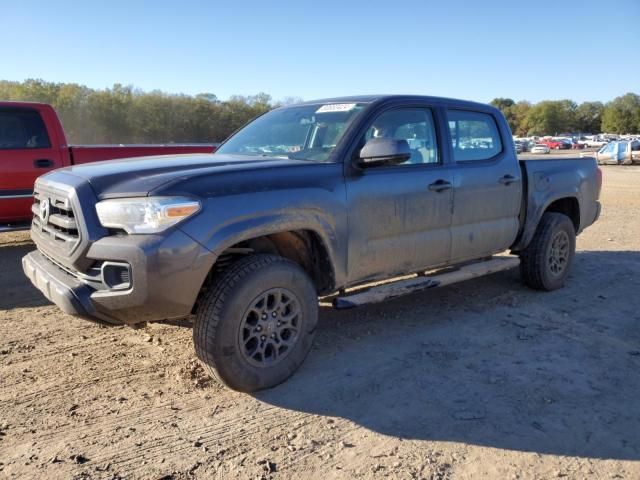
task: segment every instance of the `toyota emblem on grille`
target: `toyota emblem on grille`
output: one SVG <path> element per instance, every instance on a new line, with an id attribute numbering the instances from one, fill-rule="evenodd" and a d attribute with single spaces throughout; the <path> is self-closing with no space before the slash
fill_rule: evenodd
<path id="1" fill-rule="evenodd" d="M 49 218 L 50 212 L 50 202 L 48 198 L 44 198 L 40 203 L 39 208 L 39 215 L 41 220 L 43 224 L 47 224 Z"/>

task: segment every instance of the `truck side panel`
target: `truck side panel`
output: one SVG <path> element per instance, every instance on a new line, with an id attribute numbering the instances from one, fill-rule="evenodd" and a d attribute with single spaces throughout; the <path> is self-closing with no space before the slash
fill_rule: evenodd
<path id="1" fill-rule="evenodd" d="M 269 179 L 263 172 L 258 183 L 252 176 L 242 172 L 228 173 L 188 180 L 188 189 L 190 193 L 206 199 L 203 208 L 207 215 L 197 216 L 179 227 L 217 256 L 226 249 L 242 241 L 280 232 L 303 230 L 313 232 L 320 238 L 333 266 L 336 287 L 342 287 L 347 281 L 347 240 L 348 236 L 346 194 L 342 163 L 314 164 L 310 162 L 305 166 L 269 170 Z M 179 194 L 182 187 L 179 182 L 149 194 Z"/>
<path id="2" fill-rule="evenodd" d="M 578 159 L 520 160 L 526 180 L 526 196 L 524 222 L 519 235 L 511 250 L 517 252 L 525 248 L 531 240 L 542 215 L 553 202 L 567 198 L 576 200 L 579 207 L 579 226 L 576 233 L 578 234 L 595 221 L 599 213 L 597 200 L 600 192 L 600 186 L 598 168 L 594 159 L 582 158 Z"/>

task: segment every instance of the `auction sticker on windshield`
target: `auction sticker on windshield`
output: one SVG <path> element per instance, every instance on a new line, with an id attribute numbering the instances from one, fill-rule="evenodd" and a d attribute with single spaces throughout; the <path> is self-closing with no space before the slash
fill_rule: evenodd
<path id="1" fill-rule="evenodd" d="M 347 104 L 330 104 L 324 105 L 318 109 L 315 113 L 343 112 L 352 110 L 356 105 L 355 103 L 349 103 Z"/>

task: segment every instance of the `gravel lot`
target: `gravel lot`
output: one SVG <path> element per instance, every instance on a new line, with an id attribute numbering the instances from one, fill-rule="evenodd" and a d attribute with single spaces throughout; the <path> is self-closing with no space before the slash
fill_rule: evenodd
<path id="1" fill-rule="evenodd" d="M 338 312 L 323 308 L 315 347 L 300 371 L 282 386 L 253 396 L 230 391 L 210 381 L 194 357 L 189 324 L 153 324 L 141 329 L 100 327 L 65 315 L 49 303 L 23 278 L 19 259 L 34 247 L 24 233 L 0 235 L 0 478 L 324 478 L 496 478 L 640 478 L 640 167 L 604 167 L 603 217 L 579 238 L 575 264 L 567 288 L 551 293 L 533 292 L 520 284 L 515 270 L 357 310 Z"/>

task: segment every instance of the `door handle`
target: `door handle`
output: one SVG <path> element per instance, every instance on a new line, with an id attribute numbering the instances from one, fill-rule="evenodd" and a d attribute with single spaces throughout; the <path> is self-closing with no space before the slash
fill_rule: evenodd
<path id="1" fill-rule="evenodd" d="M 506 175 L 505 175 L 498 180 L 500 184 L 508 185 L 516 181 L 517 181 L 516 177 L 508 174 Z"/>
<path id="2" fill-rule="evenodd" d="M 452 188 L 452 184 L 451 183 L 441 179 L 433 183 L 428 186 L 429 191 L 441 192 Z"/>
<path id="3" fill-rule="evenodd" d="M 48 168 L 53 166 L 54 164 L 53 160 L 49 159 L 37 159 L 35 160 L 34 160 L 33 164 L 35 168 Z"/>

